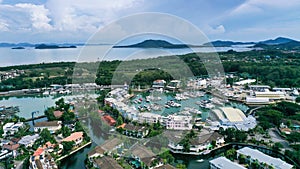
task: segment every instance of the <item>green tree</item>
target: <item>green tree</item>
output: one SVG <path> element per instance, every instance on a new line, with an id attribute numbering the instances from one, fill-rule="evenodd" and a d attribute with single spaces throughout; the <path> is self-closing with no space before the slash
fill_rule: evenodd
<path id="1" fill-rule="evenodd" d="M 123 120 L 122 116 L 119 115 L 117 119 L 116 127 L 117 126 L 122 125 L 124 123 Z"/>
<path id="2" fill-rule="evenodd" d="M 70 130 L 67 126 L 63 126 L 61 130 L 62 130 L 62 133 L 63 137 L 67 137 L 71 135 L 71 131 Z"/>
<path id="3" fill-rule="evenodd" d="M 68 142 L 64 141 L 61 143 L 63 146 L 63 154 L 66 154 L 70 152 L 73 148 L 73 145 L 76 143 L 73 141 L 69 142 L 68 140 Z"/>
<path id="4" fill-rule="evenodd" d="M 46 128 L 42 130 L 40 134 L 40 138 L 42 139 L 42 144 L 44 144 L 49 141 L 52 143 L 56 143 L 56 141 L 53 135 L 51 135 L 50 131 Z"/>

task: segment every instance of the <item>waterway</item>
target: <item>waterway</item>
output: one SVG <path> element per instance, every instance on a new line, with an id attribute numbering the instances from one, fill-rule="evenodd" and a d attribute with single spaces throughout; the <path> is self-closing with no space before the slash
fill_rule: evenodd
<path id="1" fill-rule="evenodd" d="M 37 115 L 43 115 L 46 108 L 55 105 L 55 101 L 63 97 L 65 100 L 69 100 L 75 97 L 84 97 L 83 93 L 82 95 L 57 96 L 50 96 L 44 97 L 40 95 L 31 96 L 15 97 L 4 97 L 0 98 L 0 106 L 4 105 L 7 106 L 19 106 L 20 111 L 17 115 L 21 117 L 27 118 L 31 118 L 31 112 L 38 111 L 41 113 Z M 84 161 L 88 152 L 92 150 L 95 146 L 103 143 L 107 139 L 108 135 L 100 131 L 99 124 L 88 119 L 81 121 L 88 128 L 88 132 L 91 137 L 93 141 L 93 144 L 77 152 L 71 156 L 61 161 L 61 168 L 66 169 L 79 169 L 84 168 Z M 209 167 L 209 163 L 207 162 L 211 159 L 205 159 L 202 163 L 196 161 L 202 158 L 199 156 L 176 156 L 175 157 L 178 163 L 182 162 L 188 166 L 188 169 L 196 169 L 201 168 L 205 169 Z M 166 115 L 171 113 L 177 112 L 185 106 L 199 108 L 194 102 L 204 99 L 208 99 L 212 97 L 209 95 L 205 95 L 204 97 L 198 98 L 193 98 L 181 102 L 182 106 L 181 108 L 175 108 L 165 109 Z M 239 108 L 244 111 L 248 108 L 241 104 L 237 103 L 228 103 L 231 105 Z M 208 110 L 202 110 L 202 116 L 208 116 Z M 35 121 L 42 121 L 46 120 L 46 118 L 42 118 Z M 174 99 L 170 96 L 167 96 L 167 100 Z M 88 96 L 96 97 L 96 94 L 91 94 Z M 30 126 L 32 123 L 30 120 Z"/>

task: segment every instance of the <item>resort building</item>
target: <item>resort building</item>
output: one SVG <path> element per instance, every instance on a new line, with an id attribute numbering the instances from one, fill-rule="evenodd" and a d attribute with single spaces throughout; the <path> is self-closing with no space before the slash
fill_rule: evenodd
<path id="1" fill-rule="evenodd" d="M 167 129 L 176 130 L 191 130 L 192 128 L 192 118 L 193 120 L 192 116 L 175 115 L 169 115 L 165 121 L 164 123 L 165 123 Z"/>
<path id="2" fill-rule="evenodd" d="M 213 132 L 206 130 L 204 128 L 202 132 L 198 134 L 196 138 L 190 140 L 190 148 L 189 152 L 184 152 L 184 148 L 182 144 L 180 143 L 182 139 L 183 139 L 185 135 L 184 134 L 177 131 L 177 133 L 170 133 L 172 132 L 164 133 L 167 135 L 164 135 L 168 138 L 169 142 L 168 146 L 171 152 L 176 153 L 184 153 L 189 154 L 198 155 L 202 154 L 205 150 L 209 150 L 212 148 L 213 148 L 212 142 L 216 141 L 214 142 L 216 143 L 215 146 L 217 147 L 221 146 L 225 143 L 224 138 L 224 137 L 216 132 L 212 131 Z"/>
<path id="3" fill-rule="evenodd" d="M 261 97 L 261 98 L 250 97 L 246 97 L 246 104 L 249 105 L 267 105 L 271 103 L 269 98 L 265 98 Z"/>
<path id="4" fill-rule="evenodd" d="M 224 157 L 219 157 L 215 159 L 209 161 L 210 167 L 210 169 L 246 169 L 245 167 L 234 162 L 233 162 L 230 160 Z"/>
<path id="5" fill-rule="evenodd" d="M 161 122 L 162 116 L 158 114 L 150 113 L 139 113 L 138 116 L 138 121 L 140 124 L 145 123 L 151 124 L 159 122 Z"/>
<path id="6" fill-rule="evenodd" d="M 181 87 L 181 81 L 179 80 L 174 80 L 170 81 L 170 83 L 165 87 L 168 89 L 173 90 L 177 89 Z"/>
<path id="7" fill-rule="evenodd" d="M 136 144 L 129 150 L 130 152 L 131 157 L 135 159 L 140 162 L 141 166 L 141 168 L 149 168 L 151 169 L 156 167 L 157 166 L 161 166 L 162 164 L 162 163 L 156 156 L 153 152 L 146 147 L 142 145 Z"/>
<path id="8" fill-rule="evenodd" d="M 274 92 L 268 91 L 266 92 L 255 92 L 255 97 L 258 98 L 268 98 L 274 100 L 279 100 L 284 99 L 286 98 L 284 92 Z"/>
<path id="9" fill-rule="evenodd" d="M 239 130 L 249 131 L 247 130 L 252 129 L 257 125 L 256 119 L 252 116 L 250 114 L 247 118 L 244 113 L 239 109 L 231 107 L 220 107 L 222 108 L 214 109 L 212 111 L 212 115 L 214 115 L 220 123 L 220 126 L 218 127 L 223 127 L 224 129 L 230 127 L 234 127 Z"/>
<path id="10" fill-rule="evenodd" d="M 33 134 L 35 135 L 28 135 L 21 138 L 22 139 L 17 142 L 21 145 L 24 145 L 26 147 L 31 147 L 34 143 L 39 137 L 39 135 L 37 134 Z"/>
<path id="11" fill-rule="evenodd" d="M 88 157 L 90 160 L 91 162 L 92 158 L 103 157 L 105 153 L 106 154 L 110 155 L 114 152 L 119 148 L 120 148 L 124 145 L 123 141 L 117 138 L 113 138 L 113 139 L 108 140 L 103 143 L 103 144 L 98 146 L 93 150 L 88 153 Z"/>
<path id="12" fill-rule="evenodd" d="M 93 165 L 95 168 L 106 169 L 123 169 L 123 167 L 119 164 L 118 163 L 118 162 L 111 157 L 107 156 L 104 156 L 100 158 L 96 158 L 92 160 Z"/>
<path id="13" fill-rule="evenodd" d="M 263 91 L 271 89 L 271 87 L 267 85 L 249 85 L 249 89 L 253 91 Z"/>
<path id="14" fill-rule="evenodd" d="M 234 82 L 234 85 L 240 86 L 248 84 L 255 83 L 256 81 L 256 79 L 246 79 L 248 80 L 243 80 L 238 82 Z"/>
<path id="15" fill-rule="evenodd" d="M 149 133 L 149 129 L 147 127 L 143 126 L 135 126 L 132 124 L 127 124 L 125 123 L 121 125 L 116 128 L 122 128 L 122 134 L 124 134 L 124 135 L 133 137 L 142 138 L 146 137 Z"/>
<path id="16" fill-rule="evenodd" d="M 281 159 L 272 157 L 263 153 L 258 150 L 249 148 L 250 147 L 244 147 L 244 148 L 237 150 L 237 158 L 241 155 L 243 155 L 250 158 L 250 163 L 254 162 L 255 161 L 260 162 L 258 163 L 262 166 L 266 166 L 265 165 L 271 166 L 276 169 L 292 169 L 293 167 L 293 165 L 289 164 L 282 160 Z"/>
<path id="17" fill-rule="evenodd" d="M 44 129 L 48 129 L 50 132 L 52 134 L 61 129 L 62 127 L 62 122 L 60 121 L 48 121 L 50 122 L 44 121 L 46 122 L 36 122 L 35 126 L 34 127 L 34 131 L 37 132 L 42 131 Z"/>
<path id="18" fill-rule="evenodd" d="M 69 142 L 73 141 L 75 142 L 75 146 L 77 146 L 81 144 L 83 140 L 83 132 L 75 132 L 73 133 L 69 136 L 63 139 L 62 141 Z"/>
<path id="19" fill-rule="evenodd" d="M 153 80 L 152 88 L 159 89 L 160 88 L 164 88 L 166 83 L 166 81 L 164 80 L 155 80 L 154 82 Z"/>

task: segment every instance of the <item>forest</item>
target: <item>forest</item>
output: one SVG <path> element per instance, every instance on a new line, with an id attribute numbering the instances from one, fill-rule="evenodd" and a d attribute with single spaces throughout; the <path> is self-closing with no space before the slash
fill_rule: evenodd
<path id="1" fill-rule="evenodd" d="M 62 62 L 52 63 L 46 63 L 27 65 L 4 67 L 0 67 L 0 74 L 12 70 L 24 70 L 26 74 L 5 80 L 0 81 L 0 91 L 34 88 L 41 88 L 50 86 L 52 84 L 59 84 L 63 85 L 69 83 L 75 83 L 94 82 L 100 85 L 121 84 L 125 83 L 135 85 L 148 86 L 152 84 L 153 80 L 162 79 L 169 81 L 173 79 L 179 79 L 183 80 L 193 77 L 207 76 L 206 68 L 203 63 L 205 58 L 213 57 L 211 53 L 192 53 L 178 56 L 166 56 L 162 57 L 127 61 L 107 61 L 88 63 Z M 237 78 L 233 80 L 228 79 L 227 82 L 232 84 L 234 80 L 253 78 L 258 80 L 258 84 L 270 85 L 272 87 L 300 87 L 300 54 L 298 53 L 280 50 L 237 52 L 229 50 L 230 51 L 217 53 L 223 66 L 225 74 L 233 74 Z"/>

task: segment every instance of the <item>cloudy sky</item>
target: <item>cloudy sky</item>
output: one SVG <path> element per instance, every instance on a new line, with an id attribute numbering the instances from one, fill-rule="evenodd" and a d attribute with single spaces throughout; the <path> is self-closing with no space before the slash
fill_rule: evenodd
<path id="1" fill-rule="evenodd" d="M 111 0 L 12 0 L 0 0 L 0 42 L 84 42 L 88 39 L 99 29 L 121 17 L 143 12 L 156 12 L 167 13 L 185 19 L 198 27 L 210 40 L 223 39 L 221 40 L 255 41 L 284 36 L 300 40 L 300 0 L 207 0 L 192 0 L 188 1 L 184 0 Z"/>

